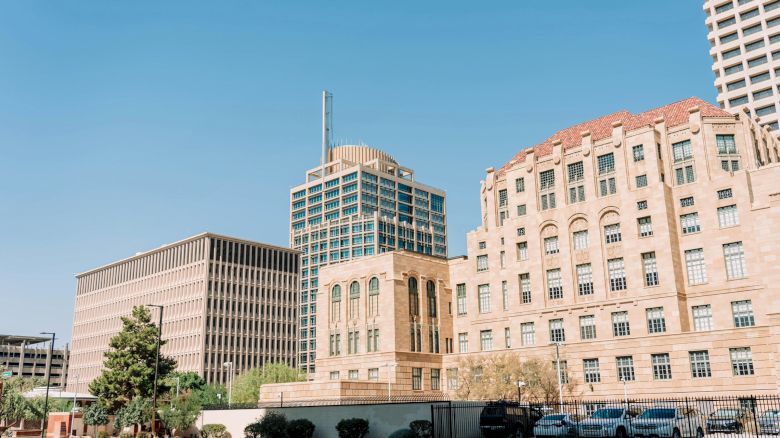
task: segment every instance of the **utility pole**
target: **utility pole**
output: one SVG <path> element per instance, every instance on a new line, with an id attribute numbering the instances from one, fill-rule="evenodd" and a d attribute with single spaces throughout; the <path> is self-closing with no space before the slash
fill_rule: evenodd
<path id="1" fill-rule="evenodd" d="M 151 432 L 154 437 L 156 430 L 155 424 L 156 422 L 157 398 L 158 374 L 160 351 L 163 311 L 164 307 L 160 305 L 147 304 L 148 307 L 156 307 L 159 311 L 159 315 L 158 334 L 156 348 L 155 369 L 153 389 L 153 397 L 151 421 Z"/>
<path id="2" fill-rule="evenodd" d="M 562 413 L 563 409 L 563 397 L 561 372 L 560 361 L 560 350 L 559 352 L 560 346 L 564 344 L 561 342 L 554 342 L 556 349 L 556 369 L 558 385 L 559 395 L 559 408 Z"/>
<path id="3" fill-rule="evenodd" d="M 47 430 L 48 420 L 48 408 L 49 392 L 51 376 L 51 364 L 53 360 L 53 347 L 55 339 L 55 332 L 42 332 L 40 334 L 51 335 L 50 348 L 47 369 L 47 382 L 45 400 L 44 413 L 44 417 L 42 423 L 41 438 L 45 438 Z"/>

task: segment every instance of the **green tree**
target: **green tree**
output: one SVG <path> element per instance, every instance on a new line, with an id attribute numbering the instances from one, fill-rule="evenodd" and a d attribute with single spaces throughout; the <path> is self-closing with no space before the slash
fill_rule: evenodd
<path id="1" fill-rule="evenodd" d="M 211 385 L 206 385 L 202 388 L 198 390 L 193 390 L 189 396 L 189 397 L 194 399 L 201 407 L 227 403 L 227 391 L 223 385 L 209 384 Z"/>
<path id="2" fill-rule="evenodd" d="M 108 424 L 109 419 L 108 416 L 108 412 L 105 407 L 100 403 L 93 403 L 88 406 L 84 412 L 84 424 L 89 426 L 93 426 L 93 436 L 97 436 L 97 426 Z"/>
<path id="3" fill-rule="evenodd" d="M 226 426 L 222 424 L 205 424 L 201 430 L 201 435 L 205 438 L 221 438 L 225 435 L 226 431 Z"/>
<path id="4" fill-rule="evenodd" d="M 23 421 L 29 417 L 29 412 L 30 407 L 28 402 L 19 390 L 12 387 L 5 387 L 3 397 L 0 403 L 0 416 L 6 426 L 12 426 L 19 422 Z"/>
<path id="5" fill-rule="evenodd" d="M 163 407 L 160 414 L 160 418 L 167 428 L 171 430 L 173 436 L 175 436 L 177 431 L 182 432 L 194 425 L 201 411 L 201 406 L 191 397 L 184 397 L 174 400 L 171 405 Z"/>
<path id="6" fill-rule="evenodd" d="M 110 350 L 105 353 L 104 372 L 89 385 L 89 389 L 92 394 L 105 401 L 110 412 L 115 412 L 136 398 L 152 399 L 154 390 L 153 386 L 155 371 L 156 347 L 158 328 L 151 320 L 151 314 L 145 306 L 133 307 L 132 317 L 122 317 L 123 329 L 109 341 Z M 168 376 L 174 371 L 176 364 L 173 359 L 161 355 L 159 361 L 158 396 L 169 389 L 166 383 L 169 382 Z"/>
<path id="7" fill-rule="evenodd" d="M 150 419 L 152 407 L 151 400 L 138 397 L 130 401 L 126 406 L 119 409 L 116 413 L 114 425 L 115 429 L 122 429 L 129 426 L 145 424 Z"/>
<path id="8" fill-rule="evenodd" d="M 253 368 L 243 373 L 236 378 L 233 387 L 233 392 L 232 397 L 234 403 L 257 403 L 259 398 L 259 392 L 261 385 L 269 383 L 283 383 L 290 382 L 305 381 L 305 375 L 297 369 L 281 363 L 272 363 L 260 368 Z"/>
<path id="9" fill-rule="evenodd" d="M 257 425 L 255 429 L 250 429 L 250 432 L 258 431 L 261 438 L 288 438 L 287 429 L 288 424 L 285 415 L 280 413 L 271 411 L 267 413 L 264 417 L 254 424 Z M 245 434 L 251 426 L 252 424 L 245 429 Z"/>
<path id="10" fill-rule="evenodd" d="M 170 374 L 166 381 L 166 386 L 171 387 L 171 392 L 175 394 L 175 391 L 177 387 L 177 378 L 178 380 L 178 388 L 181 394 L 190 391 L 194 392 L 204 389 L 207 385 L 206 381 L 198 373 L 190 371 L 184 372 L 177 371 Z"/>

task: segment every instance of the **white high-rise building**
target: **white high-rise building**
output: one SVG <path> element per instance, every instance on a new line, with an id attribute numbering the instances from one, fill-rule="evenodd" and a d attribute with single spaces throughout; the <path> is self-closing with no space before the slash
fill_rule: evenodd
<path id="1" fill-rule="evenodd" d="M 713 61 L 714 83 L 718 91 L 717 100 L 722 108 L 733 113 L 744 111 L 759 119 L 760 124 L 774 131 L 778 130 L 778 106 L 780 106 L 780 95 L 777 88 L 780 81 L 780 0 L 705 0 L 703 7 L 706 15 L 706 22 Z"/>

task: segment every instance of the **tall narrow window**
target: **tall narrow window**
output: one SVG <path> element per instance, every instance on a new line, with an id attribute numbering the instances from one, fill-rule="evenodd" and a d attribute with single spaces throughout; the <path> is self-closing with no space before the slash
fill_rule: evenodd
<path id="1" fill-rule="evenodd" d="M 544 210 L 556 208 L 556 203 L 554 187 L 555 187 L 555 181 L 554 170 L 541 171 L 539 175 L 540 183 L 540 195 L 541 209 Z"/>
<path id="2" fill-rule="evenodd" d="M 563 319 L 553 319 L 549 321 L 550 342 L 565 342 L 565 332 Z"/>
<path id="3" fill-rule="evenodd" d="M 478 290 L 479 308 L 480 313 L 488 313 L 491 311 L 490 300 L 491 302 L 490 295 L 490 288 L 489 284 L 483 284 L 478 286 Z"/>
<path id="4" fill-rule="evenodd" d="M 697 212 L 690 213 L 680 216 L 682 234 L 688 234 L 698 232 L 700 231 L 699 217 Z"/>
<path id="5" fill-rule="evenodd" d="M 615 194 L 616 192 L 616 180 L 614 175 L 615 171 L 614 157 L 613 153 L 609 153 L 597 157 L 598 172 L 599 180 L 599 192 L 602 197 Z"/>
<path id="6" fill-rule="evenodd" d="M 642 217 L 637 219 L 639 232 L 640 237 L 649 237 L 653 235 L 652 223 L 650 215 L 646 217 Z"/>
<path id="7" fill-rule="evenodd" d="M 576 266 L 577 279 L 578 287 L 578 294 L 582 296 L 583 295 L 589 295 L 593 294 L 592 268 L 590 263 L 586 264 L 581 264 Z"/>
<path id="8" fill-rule="evenodd" d="M 733 374 L 735 376 L 740 376 L 753 375 L 754 371 L 751 348 L 747 347 L 740 348 L 733 348 L 729 349 Z"/>
<path id="9" fill-rule="evenodd" d="M 553 269 L 547 271 L 547 281 L 549 296 L 550 299 L 563 299 L 563 289 L 561 273 L 561 269 Z"/>
<path id="10" fill-rule="evenodd" d="M 418 368 L 414 367 L 413 369 L 412 367 L 412 389 L 415 390 L 422 390 L 422 368 Z"/>
<path id="11" fill-rule="evenodd" d="M 725 259 L 727 278 L 730 280 L 743 278 L 747 276 L 744 251 L 742 241 L 729 243 L 723 245 L 724 259 Z"/>
<path id="12" fill-rule="evenodd" d="M 466 333 L 459 333 L 458 335 L 459 347 L 459 352 L 462 353 L 466 353 L 469 351 L 468 344 L 468 334 Z"/>
<path id="13" fill-rule="evenodd" d="M 568 183 L 569 203 L 572 204 L 585 201 L 585 193 L 583 181 L 584 181 L 584 171 L 583 162 L 572 163 L 567 166 L 568 174 Z"/>
<path id="14" fill-rule="evenodd" d="M 506 252 L 502 250 L 499 255 L 500 267 L 502 269 L 506 268 Z"/>
<path id="15" fill-rule="evenodd" d="M 689 355 L 692 378 L 707 378 L 711 377 L 711 371 L 708 351 L 704 350 L 702 351 L 690 351 Z"/>
<path id="16" fill-rule="evenodd" d="M 656 257 L 654 252 L 648 252 L 641 255 L 643 264 L 644 278 L 645 282 L 645 286 L 649 287 L 653 286 L 657 286 L 659 283 L 659 279 L 657 266 Z"/>
<path id="17" fill-rule="evenodd" d="M 428 280 L 426 284 L 427 299 L 428 309 L 428 316 L 434 318 L 437 316 L 437 305 L 435 284 L 433 280 Z"/>
<path id="18" fill-rule="evenodd" d="M 616 224 L 612 224 L 604 226 L 605 240 L 605 244 L 611 244 L 619 242 L 622 240 L 622 236 L 620 228 L 620 223 Z"/>
<path id="19" fill-rule="evenodd" d="M 535 327 L 533 322 L 527 322 L 525 323 L 521 323 L 521 342 L 523 346 L 535 345 Z"/>
<path id="20" fill-rule="evenodd" d="M 478 255 L 477 258 L 477 271 L 480 272 L 487 271 L 489 267 L 488 262 L 488 256 L 486 255 Z"/>
<path id="21" fill-rule="evenodd" d="M 524 192 L 525 190 L 524 178 L 520 177 L 522 178 L 519 178 L 515 179 L 516 192 Z"/>
<path id="22" fill-rule="evenodd" d="M 599 359 L 584 359 L 583 364 L 585 383 L 600 383 L 601 379 L 599 367 Z"/>
<path id="23" fill-rule="evenodd" d="M 528 249 L 527 242 L 519 242 L 516 244 L 517 256 L 517 260 L 520 261 L 524 261 L 528 260 Z"/>
<path id="24" fill-rule="evenodd" d="M 672 376 L 670 358 L 668 353 L 663 353 L 659 354 L 652 354 L 651 359 L 653 374 L 653 380 L 671 380 Z"/>
<path id="25" fill-rule="evenodd" d="M 504 331 L 505 337 L 504 335 L 505 341 L 505 348 L 511 348 L 511 332 L 509 327 L 505 327 Z"/>
<path id="26" fill-rule="evenodd" d="M 632 147 L 633 162 L 637 162 L 645 160 L 644 159 L 644 154 L 643 145 L 636 145 Z"/>
<path id="27" fill-rule="evenodd" d="M 359 309 L 360 287 L 358 281 L 353 281 L 350 285 L 349 308 L 349 319 L 355 319 L 359 317 Z"/>
<path id="28" fill-rule="evenodd" d="M 440 390 L 440 369 L 433 368 L 432 367 L 430 376 L 431 380 L 431 390 L 435 390 L 436 391 Z"/>
<path id="29" fill-rule="evenodd" d="M 341 288 L 338 284 L 332 287 L 331 296 L 331 321 L 336 322 L 340 320 L 341 298 Z"/>
<path id="30" fill-rule="evenodd" d="M 408 281 L 409 310 L 409 314 L 412 316 L 419 316 L 419 299 L 418 282 L 415 277 L 410 277 Z"/>
<path id="31" fill-rule="evenodd" d="M 721 166 L 723 170 L 733 172 L 738 171 L 740 167 L 739 162 L 739 157 L 734 139 L 734 135 L 717 135 L 716 140 L 718 153 L 718 157 L 721 162 Z M 761 93 L 754 93 L 754 100 L 757 100 L 765 96 L 757 96 Z M 773 90 L 767 89 L 768 93 L 763 93 L 770 96 L 771 96 Z M 760 108 L 755 111 L 757 115 L 761 116 L 760 112 L 763 108 Z M 773 113 L 775 107 L 773 105 L 764 108 L 770 108 Z"/>
<path id="32" fill-rule="evenodd" d="M 719 223 L 720 228 L 726 228 L 735 226 L 739 225 L 739 218 L 737 209 L 737 205 L 728 205 L 730 206 L 719 207 L 717 211 Z"/>
<path id="33" fill-rule="evenodd" d="M 379 312 L 379 281 L 377 277 L 372 277 L 369 281 L 368 291 L 369 305 L 369 316 L 377 316 Z"/>
<path id="34" fill-rule="evenodd" d="M 481 330 L 480 333 L 480 347 L 481 351 L 490 351 L 493 349 L 492 330 Z"/>
<path id="35" fill-rule="evenodd" d="M 704 257 L 703 253 L 703 249 L 699 248 L 684 251 L 689 285 L 697 285 L 707 283 L 707 275 Z"/>
<path id="36" fill-rule="evenodd" d="M 466 284 L 456 284 L 457 304 L 457 312 L 458 316 L 467 315 L 466 289 Z"/>
<path id="37" fill-rule="evenodd" d="M 508 284 L 506 280 L 502 281 L 502 306 L 504 311 L 510 310 L 509 309 L 509 295 Z"/>
<path id="38" fill-rule="evenodd" d="M 705 305 L 698 305 L 692 307 L 692 312 L 694 324 L 694 331 L 708 331 L 712 330 L 712 312 L 711 305 L 707 304 Z"/>
<path id="39" fill-rule="evenodd" d="M 499 208 L 506 207 L 508 202 L 507 190 L 506 189 L 502 189 L 498 191 L 499 197 Z"/>
<path id="40" fill-rule="evenodd" d="M 624 311 L 621 311 L 612 313 L 612 318 L 613 336 L 617 337 L 628 336 L 630 335 L 630 327 L 628 315 L 628 312 Z"/>
<path id="41" fill-rule="evenodd" d="M 625 271 L 624 262 L 623 258 L 617 258 L 608 260 L 608 267 L 610 282 L 610 291 L 620 291 L 625 290 L 627 286 L 626 283 Z"/>
<path id="42" fill-rule="evenodd" d="M 584 316 L 580 316 L 580 332 L 582 340 L 596 339 L 596 323 L 594 315 L 586 315 Z"/>
<path id="43" fill-rule="evenodd" d="M 577 231 L 573 233 L 573 242 L 575 250 L 584 250 L 588 248 L 588 234 L 587 230 L 580 230 L 582 231 Z"/>
<path id="44" fill-rule="evenodd" d="M 552 237 L 548 237 L 544 239 L 545 254 L 550 255 L 559 254 L 558 237 L 553 235 Z"/>
<path id="45" fill-rule="evenodd" d="M 635 381 L 634 365 L 632 356 L 622 356 L 616 358 L 617 367 L 618 375 L 618 380 L 622 382 Z"/>
<path id="46" fill-rule="evenodd" d="M 519 283 L 522 303 L 525 304 L 531 303 L 531 290 L 530 277 L 528 273 L 519 274 Z"/>
<path id="47" fill-rule="evenodd" d="M 655 307 L 653 308 L 647 308 L 646 313 L 648 333 L 652 334 L 657 333 L 662 333 L 666 332 L 666 327 L 664 311 L 663 307 Z"/>
<path id="48" fill-rule="evenodd" d="M 421 339 L 422 339 L 421 332 L 421 325 L 413 321 L 410 325 L 410 351 L 415 352 L 422 352 Z"/>

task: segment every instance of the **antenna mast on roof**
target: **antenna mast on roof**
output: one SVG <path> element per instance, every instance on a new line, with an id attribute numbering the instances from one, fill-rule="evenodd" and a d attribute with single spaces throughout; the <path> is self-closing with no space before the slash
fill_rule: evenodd
<path id="1" fill-rule="evenodd" d="M 332 142 L 332 103 L 333 95 L 325 89 L 322 94 L 322 154 L 321 161 L 322 169 L 321 174 L 323 178 L 327 174 L 325 165 L 330 159 L 330 149 Z"/>

